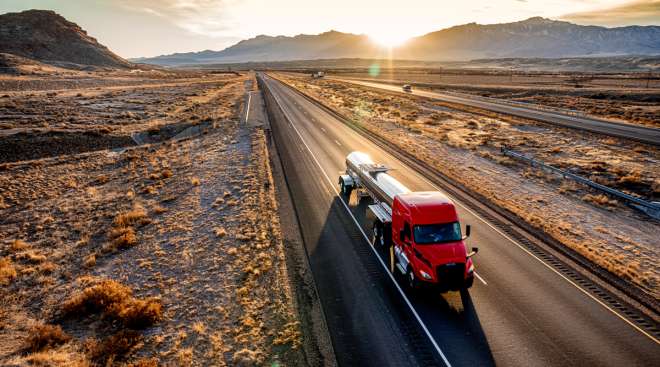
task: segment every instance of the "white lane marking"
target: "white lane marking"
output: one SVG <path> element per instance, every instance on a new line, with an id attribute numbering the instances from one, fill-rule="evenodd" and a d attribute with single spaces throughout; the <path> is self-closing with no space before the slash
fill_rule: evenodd
<path id="1" fill-rule="evenodd" d="M 251 92 L 248 92 L 248 101 L 246 110 L 245 123 L 247 124 L 249 116 L 250 105 L 251 99 Z"/>
<path id="2" fill-rule="evenodd" d="M 335 139 L 334 141 L 337 145 L 341 147 L 342 145 L 339 141 Z"/>
<path id="3" fill-rule="evenodd" d="M 438 353 L 441 357 L 446 366 L 451 367 L 451 365 L 433 337 L 424 323 L 411 303 L 390 272 L 388 268 L 371 244 L 368 237 L 362 229 L 359 223 L 352 213 L 349 207 L 339 193 L 333 182 L 329 177 L 312 151 L 309 147 L 299 131 L 286 111 L 282 108 L 283 112 L 287 118 L 312 157 L 329 184 L 339 199 L 366 241 L 368 246 L 374 254 L 385 271 L 397 289 L 416 319 L 419 323 L 427 336 Z M 282 104 L 277 96 L 273 93 L 279 105 L 282 106 Z"/>
<path id="4" fill-rule="evenodd" d="M 657 344 L 660 344 L 660 341 L 639 327 L 611 308 L 594 296 L 582 288 L 548 264 L 525 248 L 520 244 L 491 224 L 472 210 L 468 208 L 459 201 L 455 200 L 452 196 L 439 188 L 424 177 L 423 175 L 419 174 L 422 180 L 437 190 L 442 192 L 453 201 L 475 217 L 491 228 L 496 232 L 517 246 L 526 253 L 538 261 L 546 267 L 593 300 L 641 333 L 646 336 Z M 411 167 L 395 158 L 392 154 L 377 146 L 379 150 L 380 150 L 403 166 L 415 172 Z"/>
<path id="5" fill-rule="evenodd" d="M 487 282 L 475 271 L 474 273 L 475 275 L 483 284 L 487 286 Z"/>

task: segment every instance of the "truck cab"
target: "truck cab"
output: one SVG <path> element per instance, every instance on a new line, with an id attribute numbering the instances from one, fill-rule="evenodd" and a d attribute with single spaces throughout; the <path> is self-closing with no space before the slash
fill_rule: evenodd
<path id="1" fill-rule="evenodd" d="M 402 90 L 405 92 L 412 92 L 412 86 L 409 84 L 405 84 L 402 86 Z"/>
<path id="2" fill-rule="evenodd" d="M 473 284 L 474 268 L 471 257 L 476 253 L 476 249 L 468 253 L 464 240 L 469 236 L 469 225 L 466 229 L 466 236 L 462 235 L 459 219 L 454 204 L 445 196 L 439 192 L 409 192 L 395 196 L 392 211 L 392 242 L 396 266 L 401 273 L 405 275 L 409 285 L 413 288 L 429 285 L 436 286 L 444 290 L 458 290 L 468 288 Z"/>

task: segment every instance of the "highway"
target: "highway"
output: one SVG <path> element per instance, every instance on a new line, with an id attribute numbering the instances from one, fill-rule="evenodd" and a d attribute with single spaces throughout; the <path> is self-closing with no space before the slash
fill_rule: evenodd
<path id="1" fill-rule="evenodd" d="M 660 145 L 660 129 L 607 121 L 583 116 L 575 116 L 554 111 L 541 110 L 508 104 L 504 101 L 500 103 L 493 99 L 488 100 L 463 94 L 459 95 L 435 92 L 424 90 L 413 89 L 409 94 L 467 106 L 529 119 L 575 129 L 579 129 L 611 136 L 630 139 L 654 145 Z M 401 86 L 378 82 L 343 78 L 328 78 L 335 80 L 393 92 L 403 93 Z"/>
<path id="2" fill-rule="evenodd" d="M 369 226 L 364 220 L 366 200 L 358 201 L 355 194 L 349 199 L 338 195 L 337 176 L 344 168 L 345 155 L 355 150 L 367 152 L 375 161 L 392 167 L 391 175 L 414 191 L 436 190 L 435 186 L 419 173 L 343 123 L 335 116 L 269 76 L 262 76 L 263 82 L 281 110 L 276 116 L 270 115 L 272 132 L 280 156 L 330 333 L 338 363 L 344 366 L 405 366 L 409 365 L 482 366 L 496 365 L 517 366 L 660 366 L 660 345 L 653 335 L 648 334 L 537 257 L 462 203 L 457 202 L 462 223 L 472 224 L 472 234 L 467 243 L 480 249 L 475 261 L 478 278 L 470 292 L 422 295 L 408 293 L 402 281 L 387 271 L 387 255 L 372 248 L 365 237 Z"/>

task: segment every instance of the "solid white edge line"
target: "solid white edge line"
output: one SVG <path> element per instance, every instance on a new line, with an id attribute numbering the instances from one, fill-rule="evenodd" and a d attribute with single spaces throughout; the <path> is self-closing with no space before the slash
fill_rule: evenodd
<path id="1" fill-rule="evenodd" d="M 486 220 L 454 198 L 445 191 L 439 188 L 427 179 L 421 174 L 417 174 L 429 185 L 439 191 L 441 191 L 453 201 L 475 217 L 480 220 L 502 236 L 517 246 L 529 255 L 538 261 L 546 267 L 558 275 L 593 300 L 641 333 L 646 336 L 657 344 L 660 344 L 660 340 L 651 335 L 611 308 L 596 297 L 579 286 L 560 272 L 532 253 L 516 241 L 492 225 Z M 387 151 L 380 149 L 381 150 L 403 166 L 415 172 L 415 170 L 405 163 L 399 160 Z"/>
<path id="2" fill-rule="evenodd" d="M 292 126 L 303 143 L 335 193 L 342 203 L 344 207 L 363 236 L 369 247 L 397 289 L 411 311 L 421 326 L 427 336 L 438 353 L 441 357 L 446 366 L 451 367 L 451 365 L 433 337 L 413 306 L 390 272 L 389 269 L 375 250 L 371 244 L 368 237 L 362 229 L 359 223 L 352 213 L 349 207 L 339 193 L 333 182 L 329 177 L 313 153 L 287 113 L 284 108 L 280 108 L 290 122 Z M 273 92 L 272 94 L 280 106 L 283 106 L 276 95 Z"/>
<path id="3" fill-rule="evenodd" d="M 488 285 L 486 281 L 475 271 L 474 273 L 475 275 L 484 285 Z"/>
<path id="4" fill-rule="evenodd" d="M 248 123 L 249 113 L 250 106 L 251 100 L 251 91 L 248 91 L 248 99 L 246 111 L 245 121 L 246 125 Z"/>

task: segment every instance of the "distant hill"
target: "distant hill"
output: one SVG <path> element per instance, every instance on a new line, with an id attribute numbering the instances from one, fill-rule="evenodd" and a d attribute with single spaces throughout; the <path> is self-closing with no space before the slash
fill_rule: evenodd
<path id="1" fill-rule="evenodd" d="M 131 63 L 113 53 L 106 47 L 100 44 L 76 24 L 68 21 L 53 11 L 33 10 L 16 13 L 9 13 L 0 15 L 0 53 L 11 54 L 45 63 L 64 67 L 86 65 L 100 67 L 123 68 L 131 67 Z"/>
<path id="2" fill-rule="evenodd" d="M 200 52 L 186 53 L 181 53 L 150 58 L 137 59 L 133 61 L 169 66 L 188 64 L 230 63 L 234 62 L 261 61 L 305 60 L 314 59 L 355 58 L 371 58 L 383 52 L 382 48 L 373 42 L 365 35 L 358 35 L 334 31 L 330 31 L 316 35 L 300 35 L 292 37 L 280 36 L 269 36 L 261 35 L 251 39 L 241 41 L 234 45 L 221 51 L 214 51 L 208 50 Z"/>
<path id="3" fill-rule="evenodd" d="M 636 26 L 612 28 L 578 25 L 567 22 L 536 17 L 518 22 L 488 25 L 468 24 L 453 27 L 414 38 L 391 52 L 373 42 L 366 36 L 332 31 L 316 35 L 299 35 L 294 37 L 276 36 L 260 36 L 240 42 L 221 51 L 204 51 L 196 53 L 183 53 L 135 60 L 141 62 L 167 66 L 174 66 L 202 64 L 255 62 L 350 58 L 368 58 L 381 59 L 389 56 L 401 60 L 440 61 L 456 61 L 491 58 L 553 58 L 624 55 L 660 55 L 660 26 Z"/>

